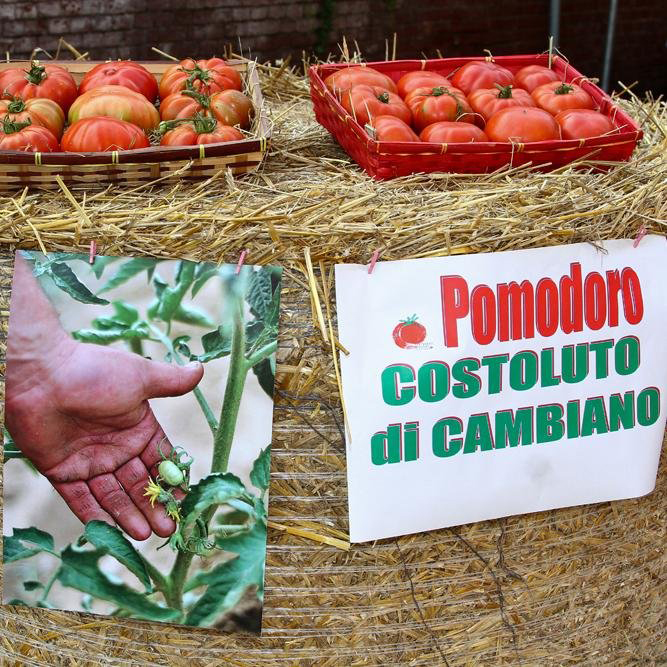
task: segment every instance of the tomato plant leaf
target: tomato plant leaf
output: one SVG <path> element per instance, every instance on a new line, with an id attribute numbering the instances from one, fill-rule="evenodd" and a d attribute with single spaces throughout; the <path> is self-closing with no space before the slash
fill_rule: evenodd
<path id="1" fill-rule="evenodd" d="M 198 293 L 209 279 L 219 273 L 218 267 L 214 264 L 206 262 L 202 262 L 197 265 L 195 272 L 191 293 L 193 298 Z"/>
<path id="2" fill-rule="evenodd" d="M 213 473 L 192 486 L 181 504 L 182 526 L 186 527 L 191 524 L 209 507 L 224 504 L 230 500 L 239 498 L 248 499 L 252 502 L 252 496 L 248 492 L 240 479 L 231 473 Z"/>
<path id="3" fill-rule="evenodd" d="M 20 599 L 16 598 L 13 598 L 10 600 L 5 604 L 12 606 L 30 606 L 28 603 Z"/>
<path id="4" fill-rule="evenodd" d="M 41 582 L 33 580 L 27 580 L 23 582 L 24 591 L 25 590 L 29 592 L 39 589 L 44 588 L 43 584 Z"/>
<path id="5" fill-rule="evenodd" d="M 83 329 L 72 332 L 72 336 L 77 340 L 87 343 L 106 345 L 119 340 L 144 340 L 150 338 L 150 333 L 148 326 L 145 322 L 138 322 L 128 328 L 112 328 L 99 330 L 89 329 Z"/>
<path id="6" fill-rule="evenodd" d="M 133 616 L 140 619 L 173 622 L 178 621 L 181 617 L 181 612 L 175 609 L 160 606 L 149 600 L 144 593 L 139 592 L 124 584 L 113 582 L 99 569 L 98 560 L 107 553 L 104 549 L 93 551 L 79 551 L 69 545 L 61 553 L 62 564 L 57 574 L 58 581 L 63 585 L 91 595 L 96 598 L 103 599 L 131 612 Z"/>
<path id="7" fill-rule="evenodd" d="M 65 292 L 74 299 L 82 303 L 106 305 L 110 302 L 93 294 L 83 283 L 82 284 L 72 270 L 67 264 L 56 262 L 51 265 L 49 269 L 48 274 L 59 289 Z"/>
<path id="8" fill-rule="evenodd" d="M 275 362 L 273 354 L 272 356 L 264 359 L 253 366 L 252 369 L 261 387 L 268 396 L 273 400 L 275 377 Z"/>
<path id="9" fill-rule="evenodd" d="M 269 445 L 264 449 L 262 450 L 256 460 L 254 461 L 252 469 L 250 473 L 250 479 L 253 485 L 262 491 L 266 491 L 269 487 L 270 473 L 270 468 L 271 446 Z"/>
<path id="10" fill-rule="evenodd" d="M 197 326 L 210 328 L 216 324 L 205 312 L 193 307 L 186 307 L 180 304 L 174 313 L 172 319 L 176 321 Z"/>
<path id="11" fill-rule="evenodd" d="M 174 286 L 166 286 L 158 296 L 159 302 L 154 316 L 166 322 L 170 322 L 173 318 L 183 298 L 193 282 L 196 263 L 186 260 L 182 260 L 179 264 L 176 275 Z"/>
<path id="12" fill-rule="evenodd" d="M 115 312 L 113 319 L 129 326 L 133 324 L 139 320 L 139 312 L 135 307 L 128 303 L 120 301 L 111 302 Z"/>
<path id="13" fill-rule="evenodd" d="M 191 355 L 191 360 L 197 360 L 203 363 L 222 357 L 227 356 L 231 353 L 231 336 L 224 329 L 222 325 L 217 329 L 202 336 L 201 342 L 205 353 L 198 355 Z"/>
<path id="14" fill-rule="evenodd" d="M 259 319 L 264 319 L 271 303 L 273 291 L 270 272 L 266 267 L 263 267 L 253 272 L 250 277 L 246 299 L 253 315 Z"/>
<path id="15" fill-rule="evenodd" d="M 31 557 L 32 556 L 40 552 L 40 549 L 26 547 L 20 540 L 10 536 L 3 536 L 3 561 L 5 564 Z"/>
<path id="16" fill-rule="evenodd" d="M 49 533 L 33 527 L 28 528 L 14 528 L 12 536 L 3 536 L 3 562 L 8 563 L 28 558 L 43 551 L 54 553 L 54 539 Z"/>
<path id="17" fill-rule="evenodd" d="M 74 260 L 88 260 L 88 256 L 78 253 L 49 253 L 46 255 L 34 252 L 27 256 L 23 253 L 24 258 L 34 264 L 33 274 L 36 278 L 49 272 L 53 264 L 60 262 L 64 262 Z M 40 258 L 44 258 L 42 262 Z"/>
<path id="18" fill-rule="evenodd" d="M 117 261 L 121 259 L 121 257 L 115 256 L 96 256 L 92 265 L 90 265 L 91 270 L 95 276 L 99 279 L 101 278 L 106 267 L 113 262 Z M 86 261 L 89 261 L 89 256 L 85 256 L 82 258 Z"/>
<path id="19" fill-rule="evenodd" d="M 237 554 L 234 558 L 225 562 L 206 572 L 201 572 L 194 577 L 192 583 L 188 583 L 188 588 L 206 585 L 207 589 L 187 614 L 185 623 L 200 626 L 213 626 L 220 616 L 235 606 L 250 587 L 256 587 L 258 600 L 263 600 L 263 589 L 266 541 L 266 524 L 259 520 L 250 531 L 230 538 L 217 538 L 216 543 L 218 547 L 226 551 Z"/>
<path id="20" fill-rule="evenodd" d="M 35 527 L 30 527 L 28 528 L 14 528 L 13 532 L 13 536 L 24 542 L 34 545 L 45 551 L 53 552 L 55 548 L 54 542 L 54 538 L 48 533 Z"/>
<path id="21" fill-rule="evenodd" d="M 122 533 L 119 529 L 102 521 L 94 520 L 86 524 L 84 532 L 85 538 L 96 547 L 111 556 L 124 565 L 135 575 L 144 586 L 147 593 L 152 592 L 153 588 L 144 560 L 131 543 Z"/>
<path id="22" fill-rule="evenodd" d="M 140 257 L 127 260 L 121 265 L 116 273 L 112 276 L 98 292 L 99 295 L 123 284 L 139 273 L 153 269 L 157 263 L 161 261 L 160 259 Z"/>
<path id="23" fill-rule="evenodd" d="M 9 433 L 6 429 L 3 429 L 3 448 L 4 460 L 19 458 L 21 459 L 26 458 L 22 452 L 17 446 Z"/>

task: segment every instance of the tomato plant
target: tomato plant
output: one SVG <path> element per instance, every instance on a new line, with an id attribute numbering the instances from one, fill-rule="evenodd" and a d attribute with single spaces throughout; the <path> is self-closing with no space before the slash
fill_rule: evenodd
<path id="1" fill-rule="evenodd" d="M 507 142 L 509 141 L 522 143 L 560 139 L 559 127 L 552 115 L 542 109 L 531 107 L 509 107 L 499 111 L 490 118 L 485 129 L 486 134 L 491 141 Z"/>
<path id="2" fill-rule="evenodd" d="M 424 128 L 420 134 L 421 141 L 439 143 L 457 143 L 480 142 L 489 140 L 485 132 L 475 125 L 463 122 L 440 121 L 430 125 Z"/>
<path id="3" fill-rule="evenodd" d="M 414 89 L 406 98 L 406 103 L 412 112 L 413 124 L 417 131 L 421 131 L 427 126 L 440 121 L 461 121 L 473 124 L 475 118 L 472 110 L 463 92 L 455 88 L 438 87 L 430 88 Z"/>
<path id="4" fill-rule="evenodd" d="M 159 94 L 161 99 L 185 89 L 192 89 L 209 95 L 224 90 L 231 89 L 242 90 L 242 81 L 239 73 L 220 58 L 213 58 L 205 60 L 195 60 L 188 58 L 167 68 L 161 78 L 159 85 Z"/>
<path id="5" fill-rule="evenodd" d="M 18 97 L 0 100 L 0 117 L 8 116 L 11 121 L 20 123 L 30 120 L 32 124 L 40 125 L 49 129 L 59 139 L 62 135 L 65 119 L 63 111 L 57 103 L 47 98 L 32 98 L 26 101 Z"/>
<path id="6" fill-rule="evenodd" d="M 495 113 L 501 109 L 516 106 L 534 107 L 535 104 L 530 94 L 526 91 L 519 88 L 514 89 L 512 85 L 505 86 L 501 86 L 497 84 L 495 88 L 473 90 L 467 98 L 473 110 L 478 113 L 487 121 Z"/>
<path id="7" fill-rule="evenodd" d="M 161 124 L 161 129 L 167 130 L 159 143 L 166 146 L 178 146 L 215 143 L 241 140 L 244 138 L 240 131 L 233 127 L 221 123 L 212 117 L 198 115 L 187 121 L 166 121 Z M 179 123 L 170 129 L 170 124 Z"/>
<path id="8" fill-rule="evenodd" d="M 65 114 L 78 94 L 77 86 L 72 76 L 65 68 L 50 64 L 42 65 L 37 61 L 32 61 L 31 67 L 26 71 L 18 67 L 5 70 L 0 73 L 0 92 L 3 96 L 18 96 L 25 100 L 36 98 L 47 98 L 57 102 Z"/>
<path id="9" fill-rule="evenodd" d="M 71 124 L 81 119 L 98 116 L 106 116 L 133 123 L 145 131 L 153 129 L 159 124 L 160 120 L 159 114 L 155 106 L 142 95 L 121 86 L 109 85 L 90 90 L 76 99 L 69 110 L 68 119 Z"/>
<path id="10" fill-rule="evenodd" d="M 363 126 L 376 116 L 385 115 L 392 115 L 397 117 L 409 124 L 412 118 L 410 110 L 405 103 L 397 94 L 378 86 L 357 85 L 342 94 L 341 104 L 355 119 L 359 124 Z"/>
<path id="11" fill-rule="evenodd" d="M 534 89 L 543 84 L 560 80 L 558 75 L 552 69 L 539 65 L 529 65 L 522 68 L 514 74 L 515 85 L 531 93 Z"/>
<path id="12" fill-rule="evenodd" d="M 58 140 L 55 136 L 48 128 L 38 125 L 33 125 L 29 119 L 23 122 L 14 122 L 6 117 L 0 123 L 0 150 L 35 152 L 52 152 L 60 150 Z"/>
<path id="13" fill-rule="evenodd" d="M 396 85 L 398 94 L 405 99 L 408 94 L 417 88 L 430 87 L 451 87 L 452 85 L 448 79 L 441 75 L 435 72 L 423 70 L 420 70 L 407 73 L 400 78 Z"/>
<path id="14" fill-rule="evenodd" d="M 426 330 L 424 326 L 417 322 L 417 316 L 413 315 L 401 321 L 393 330 L 392 335 L 395 342 L 399 347 L 405 348 L 412 345 L 416 345 L 424 341 L 426 334 Z"/>
<path id="15" fill-rule="evenodd" d="M 142 95 L 152 102 L 158 97 L 158 85 L 154 76 L 144 67 L 138 63 L 131 61 L 111 61 L 96 65 L 85 74 L 79 86 L 79 95 L 95 88 L 108 85 L 118 85 L 129 89 Z"/>
<path id="16" fill-rule="evenodd" d="M 564 139 L 579 139 L 595 137 L 609 134 L 616 129 L 614 124 L 609 117 L 597 111 L 588 109 L 569 109 L 556 114 L 555 119 L 561 130 L 561 137 Z"/>
<path id="17" fill-rule="evenodd" d="M 379 141 L 404 141 L 411 142 L 420 140 L 410 126 L 398 117 L 390 115 L 381 115 L 373 118 L 371 122 L 374 130 L 374 138 Z"/>
<path id="18" fill-rule="evenodd" d="M 452 85 L 460 89 L 467 95 L 474 90 L 481 88 L 492 88 L 497 84 L 504 86 L 513 84 L 514 80 L 513 74 L 507 69 L 493 62 L 479 61 L 470 61 L 457 70 L 450 78 Z"/>
<path id="19" fill-rule="evenodd" d="M 128 150 L 148 147 L 150 143 L 144 132 L 136 125 L 119 119 L 108 117 L 100 116 L 85 118 L 77 121 L 68 127 L 63 136 L 61 142 L 62 150 L 68 152 L 102 152 Z"/>
<path id="20" fill-rule="evenodd" d="M 530 94 L 537 105 L 555 116 L 558 113 L 567 109 L 593 109 L 595 105 L 592 97 L 578 85 L 573 83 L 568 84 L 557 81 L 540 85 Z"/>
<path id="21" fill-rule="evenodd" d="M 54 561 L 52 573 L 47 582 L 25 581 L 25 591 L 37 591 L 37 601 L 12 600 L 10 604 L 30 604 L 47 608 L 53 584 L 82 592 L 82 609 L 93 612 L 100 601 L 112 605 L 114 616 L 208 627 L 216 626 L 241 599 L 262 601 L 267 519 L 266 501 L 270 472 L 270 445 L 260 451 L 249 474 L 249 485 L 227 470 L 244 388 L 249 374 L 254 374 L 262 390 L 271 398 L 273 392 L 280 298 L 281 271 L 278 267 L 243 267 L 237 276 L 234 266 L 180 261 L 172 282 L 167 282 L 159 275 L 160 259 L 97 257 L 90 269 L 100 280 L 110 265 L 118 267 L 96 293 L 110 295 L 136 276 L 145 275 L 154 291 L 154 300 L 143 310 L 121 300 L 105 301 L 110 311 L 94 319 L 90 327 L 71 332 L 75 340 L 100 345 L 122 342 L 134 353 L 144 355 L 143 341 L 162 344 L 166 362 L 182 365 L 195 359 L 205 364 L 224 357 L 229 361 L 219 417 L 214 414 L 208 399 L 198 387 L 192 390 L 212 435 L 210 472 L 192 484 L 190 477 L 192 458 L 180 448 L 160 453 L 162 459 L 143 493 L 150 503 L 160 505 L 178 526 L 166 544 L 174 553 L 168 566 L 154 564 L 117 528 L 101 521 L 88 521 L 80 538 L 59 549 L 52 534 L 35 527 L 13 528 L 13 534 L 4 536 L 4 565 L 36 556 Z M 78 301 L 99 304 L 101 299 L 68 266 L 73 261 L 87 263 L 88 255 L 24 253 L 41 279 L 52 279 L 54 286 Z M 207 282 L 214 281 L 231 316 L 220 325 L 191 303 Z M 122 583 L 108 576 L 99 561 L 104 557 L 111 557 L 135 583 Z M 173 322 L 184 322 L 196 328 L 212 329 L 197 339 L 171 332 Z M 20 457 L 9 438 L 5 444 L 6 459 Z"/>
<path id="22" fill-rule="evenodd" d="M 325 78 L 324 82 L 328 89 L 335 95 L 341 96 L 341 95 L 355 86 L 362 85 L 379 87 L 393 93 L 397 92 L 396 85 L 390 77 L 370 67 L 362 66 L 353 66 L 340 69 Z"/>

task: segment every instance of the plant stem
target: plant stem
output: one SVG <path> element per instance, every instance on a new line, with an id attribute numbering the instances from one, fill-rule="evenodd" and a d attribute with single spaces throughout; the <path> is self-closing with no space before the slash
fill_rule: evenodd
<path id="1" fill-rule="evenodd" d="M 144 560 L 145 565 L 147 570 L 150 577 L 153 581 L 157 589 L 161 591 L 166 594 L 169 587 L 169 583 L 168 578 L 163 575 L 159 570 L 148 561 Z"/>
<path id="2" fill-rule="evenodd" d="M 193 393 L 202 410 L 212 434 L 215 436 L 218 426 L 218 422 L 201 390 L 197 387 L 194 387 Z"/>
<path id="3" fill-rule="evenodd" d="M 55 583 L 60 568 L 58 566 L 54 571 L 44 588 L 41 596 L 40 597 L 39 602 L 45 603 L 47 602 L 47 598 L 54 583 Z"/>
<path id="4" fill-rule="evenodd" d="M 277 350 L 277 342 L 275 339 L 273 342 L 269 343 L 258 350 L 250 356 L 247 360 L 247 365 L 251 368 L 268 357 L 272 354 Z"/>
<path id="5" fill-rule="evenodd" d="M 131 351 L 142 356 L 143 356 L 143 352 L 142 341 L 139 339 L 134 339 L 134 338 L 129 341 Z"/>

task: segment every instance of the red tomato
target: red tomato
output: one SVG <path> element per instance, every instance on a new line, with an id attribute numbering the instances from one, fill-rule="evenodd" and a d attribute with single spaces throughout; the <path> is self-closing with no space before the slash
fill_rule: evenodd
<path id="1" fill-rule="evenodd" d="M 569 109 L 556 114 L 555 119 L 561 129 L 561 137 L 564 139 L 578 139 L 596 137 L 613 132 L 616 128 L 610 118 L 601 113 L 594 110 L 586 109 Z"/>
<path id="2" fill-rule="evenodd" d="M 162 75 L 159 85 L 160 98 L 163 99 L 169 95 L 189 88 L 209 95 L 224 90 L 231 89 L 242 90 L 242 81 L 238 72 L 227 64 L 223 59 L 217 58 L 196 61 L 189 58 L 167 68 Z"/>
<path id="3" fill-rule="evenodd" d="M 504 87 L 497 84 L 497 88 L 479 89 L 472 91 L 468 97 L 470 105 L 474 111 L 478 113 L 487 121 L 495 113 L 501 109 L 514 106 L 519 106 L 534 107 L 535 104 L 531 96 L 527 91 L 520 89 L 515 89 L 510 85 Z"/>
<path id="4" fill-rule="evenodd" d="M 160 115 L 163 121 L 192 118 L 196 114 L 213 116 L 226 125 L 238 125 L 245 129 L 249 127 L 254 110 L 251 100 L 243 93 L 233 89 L 229 89 L 210 96 L 190 90 L 185 90 L 168 96 L 160 103 Z"/>
<path id="5" fill-rule="evenodd" d="M 130 122 L 145 130 L 150 130 L 156 127 L 160 121 L 159 113 L 153 104 L 142 95 L 121 86 L 109 85 L 90 90 L 81 96 L 72 104 L 67 118 L 71 124 L 83 118 L 102 116 L 107 116 Z"/>
<path id="6" fill-rule="evenodd" d="M 134 124 L 115 118 L 103 116 L 87 117 L 77 121 L 68 127 L 62 138 L 61 145 L 63 150 L 69 152 L 100 152 L 129 150 L 149 147 L 150 143 L 142 130 Z"/>
<path id="7" fill-rule="evenodd" d="M 53 133 L 47 128 L 43 126 L 31 124 L 30 120 L 21 123 L 17 123 L 5 118 L 0 124 L 0 150 L 11 151 L 42 152 L 53 152 L 59 150 L 59 144 L 57 139 Z"/>
<path id="8" fill-rule="evenodd" d="M 524 67 L 514 74 L 515 85 L 531 93 L 537 87 L 546 83 L 554 81 L 560 81 L 559 76 L 555 73 L 553 69 L 539 65 L 530 65 Z"/>
<path id="9" fill-rule="evenodd" d="M 363 127 L 370 119 L 380 115 L 392 115 L 397 117 L 409 124 L 411 120 L 410 110 L 398 95 L 382 87 L 365 85 L 358 85 L 344 93 L 341 100 L 342 105 Z"/>
<path id="10" fill-rule="evenodd" d="M 422 142 L 445 143 L 460 143 L 481 142 L 490 141 L 485 132 L 475 125 L 468 123 L 446 121 L 442 121 L 430 125 L 423 129 L 420 134 L 420 138 Z"/>
<path id="11" fill-rule="evenodd" d="M 165 133 L 160 143 L 166 146 L 181 146 L 203 144 L 209 144 L 241 140 L 245 138 L 236 128 L 219 123 L 215 118 L 199 116 L 194 118 L 192 122 L 185 123 Z"/>
<path id="12" fill-rule="evenodd" d="M 79 86 L 80 95 L 92 89 L 107 85 L 116 85 L 125 87 L 142 95 L 152 102 L 157 98 L 158 86 L 155 77 L 144 67 L 136 62 L 128 61 L 112 61 L 99 64 L 94 67 L 85 74 Z"/>
<path id="13" fill-rule="evenodd" d="M 587 92 L 577 85 L 572 83 L 568 84 L 557 81 L 540 85 L 532 91 L 531 95 L 536 104 L 543 109 L 554 115 L 567 109 L 593 109 L 595 105 L 593 99 Z"/>
<path id="14" fill-rule="evenodd" d="M 490 88 L 497 84 L 504 86 L 512 84 L 514 80 L 512 73 L 507 69 L 492 62 L 480 61 L 472 61 L 465 64 L 450 77 L 452 84 L 463 91 L 466 95 L 475 89 L 484 88 Z"/>
<path id="15" fill-rule="evenodd" d="M 440 121 L 460 121 L 470 123 L 475 123 L 471 108 L 463 92 L 455 88 L 434 87 L 432 88 L 418 88 L 409 93 L 405 101 L 412 112 L 413 118 L 413 124 L 417 131 L 421 131 L 427 126 Z"/>
<path id="16" fill-rule="evenodd" d="M 399 347 L 403 348 L 423 342 L 426 336 L 426 328 L 415 320 L 419 319 L 414 315 L 400 322 L 394 329 L 392 333 L 395 342 Z"/>
<path id="17" fill-rule="evenodd" d="M 405 141 L 410 142 L 419 141 L 419 137 L 414 132 L 410 126 L 398 117 L 390 115 L 380 115 L 372 119 L 372 125 L 375 131 L 375 138 L 379 141 Z"/>
<path id="18" fill-rule="evenodd" d="M 490 141 L 506 142 L 510 141 L 522 143 L 560 139 L 559 127 L 552 115 L 541 109 L 530 107 L 509 107 L 499 111 L 490 118 L 486 126 L 485 131 Z"/>
<path id="19" fill-rule="evenodd" d="M 0 117 L 8 116 L 14 122 L 24 122 L 29 119 L 34 125 L 40 125 L 49 129 L 59 139 L 62 135 L 65 119 L 63 111 L 57 103 L 47 98 L 33 98 L 25 101 L 17 97 L 7 100 L 0 100 Z"/>
<path id="20" fill-rule="evenodd" d="M 18 68 L 8 69 L 0 72 L 0 91 L 4 97 L 9 96 L 18 96 L 25 100 L 36 98 L 46 98 L 56 101 L 66 114 L 70 106 L 77 96 L 77 85 L 70 73 L 62 67 L 50 64 L 40 65 L 38 61 L 33 61 L 30 70 L 25 70 Z"/>
<path id="21" fill-rule="evenodd" d="M 451 87 L 452 85 L 448 79 L 436 72 L 421 70 L 406 73 L 400 78 L 396 84 L 398 93 L 404 99 L 409 93 L 418 88 L 423 87 Z"/>
<path id="22" fill-rule="evenodd" d="M 362 66 L 354 66 L 341 69 L 326 77 L 324 83 L 331 92 L 338 96 L 355 86 L 362 85 L 378 86 L 390 92 L 396 93 L 396 85 L 390 77 L 370 67 Z"/>

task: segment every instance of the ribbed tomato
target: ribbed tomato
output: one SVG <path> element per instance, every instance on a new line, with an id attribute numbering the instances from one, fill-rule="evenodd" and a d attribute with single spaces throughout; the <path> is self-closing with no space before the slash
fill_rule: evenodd
<path id="1" fill-rule="evenodd" d="M 557 81 L 544 84 L 538 87 L 532 91 L 531 95 L 536 104 L 553 115 L 568 109 L 593 109 L 595 105 L 593 98 L 584 90 L 576 84 Z"/>
<path id="2" fill-rule="evenodd" d="M 21 123 L 17 123 L 5 118 L 0 124 L 0 150 L 11 151 L 42 152 L 53 152 L 59 150 L 59 144 L 57 139 L 53 133 L 46 127 L 38 125 L 34 125 L 28 120 Z"/>
<path id="3" fill-rule="evenodd" d="M 115 85 L 122 86 L 142 95 L 152 102 L 158 97 L 158 86 L 156 78 L 144 67 L 138 63 L 131 61 L 111 61 L 96 65 L 85 74 L 79 86 L 79 95 L 95 88 L 108 85 Z"/>
<path id="4" fill-rule="evenodd" d="M 394 115 L 409 124 L 412 119 L 410 110 L 403 100 L 396 94 L 382 87 L 365 85 L 358 85 L 348 90 L 342 95 L 341 104 L 357 121 L 362 126 L 369 122 L 371 118 L 382 115 Z"/>
<path id="5" fill-rule="evenodd" d="M 561 129 L 561 137 L 564 139 L 578 139 L 596 137 L 609 134 L 617 128 L 609 117 L 597 111 L 589 109 L 569 109 L 556 114 L 555 119 Z"/>
<path id="6" fill-rule="evenodd" d="M 239 125 L 246 130 L 249 126 L 254 110 L 251 100 L 242 92 L 231 89 L 210 96 L 195 91 L 185 90 L 168 96 L 160 103 L 160 115 L 163 121 L 192 118 L 195 114 L 212 115 L 225 125 Z"/>
<path id="7" fill-rule="evenodd" d="M 470 61 L 457 70 L 450 78 L 453 85 L 463 91 L 466 95 L 475 90 L 481 88 L 490 88 L 497 84 L 504 86 L 512 84 L 514 80 L 512 73 L 507 69 L 493 62 L 479 61 Z"/>
<path id="8" fill-rule="evenodd" d="M 421 141 L 415 133 L 410 126 L 398 117 L 390 115 L 381 115 L 373 118 L 371 122 L 374 130 L 374 138 L 378 141 L 391 141 L 410 142 Z"/>
<path id="9" fill-rule="evenodd" d="M 533 107 L 510 107 L 499 111 L 491 117 L 487 123 L 485 130 L 486 134 L 490 141 L 524 143 L 560 139 L 559 127 L 552 115 L 541 109 Z"/>
<path id="10" fill-rule="evenodd" d="M 74 123 L 78 120 L 90 117 L 105 116 L 117 118 L 134 124 L 144 130 L 150 130 L 156 127 L 160 121 L 159 113 L 153 104 L 142 95 L 121 86 L 109 85 L 90 90 L 78 98 L 71 106 L 68 117 L 70 123 Z"/>
<path id="11" fill-rule="evenodd" d="M 191 89 L 208 94 L 230 89 L 242 90 L 242 81 L 239 73 L 227 64 L 225 60 L 218 58 L 213 58 L 205 60 L 196 60 L 189 58 L 167 68 L 161 78 L 159 85 L 160 98 L 164 99 L 169 95 L 185 89 Z"/>
<path id="12" fill-rule="evenodd" d="M 404 99 L 409 93 L 418 88 L 425 87 L 451 87 L 452 85 L 448 79 L 436 72 L 421 70 L 416 71 L 408 72 L 399 79 L 396 85 L 398 93 Z"/>
<path id="13" fill-rule="evenodd" d="M 555 73 L 553 69 L 539 65 L 529 65 L 522 68 L 514 74 L 515 85 L 531 93 L 536 88 L 541 85 L 554 81 L 560 81 L 559 76 Z"/>
<path id="14" fill-rule="evenodd" d="M 370 67 L 362 66 L 353 66 L 338 70 L 332 74 L 325 78 L 324 82 L 328 89 L 336 95 L 340 96 L 346 91 L 357 85 L 363 85 L 378 86 L 390 92 L 397 93 L 396 85 L 390 77 Z"/>
<path id="15" fill-rule="evenodd" d="M 422 142 L 447 143 L 460 143 L 481 142 L 490 141 L 485 132 L 475 125 L 468 123 L 446 121 L 442 121 L 430 125 L 423 129 L 419 136 Z"/>
<path id="16" fill-rule="evenodd" d="M 0 100 L 0 117 L 7 117 L 14 122 L 24 122 L 29 119 L 33 124 L 48 128 L 59 139 L 62 135 L 65 119 L 62 109 L 56 102 L 47 98 L 33 98 L 25 101 L 18 97 Z"/>
<path id="17" fill-rule="evenodd" d="M 87 117 L 77 121 L 70 125 L 62 137 L 61 146 L 64 151 L 71 152 L 101 152 L 130 150 L 149 147 L 150 143 L 143 131 L 136 125 L 119 119 L 105 116 Z"/>
<path id="18" fill-rule="evenodd" d="M 24 70 L 18 67 L 5 70 L 0 73 L 0 91 L 4 97 L 11 96 L 18 96 L 25 100 L 36 98 L 46 98 L 56 101 L 66 114 L 70 106 L 77 96 L 77 86 L 72 76 L 65 68 L 52 64 L 40 65 L 38 61 L 33 61 L 29 70 Z"/>
<path id="19" fill-rule="evenodd" d="M 474 124 L 475 119 L 472 108 L 462 91 L 452 87 L 425 87 L 413 90 L 406 98 L 406 103 L 412 112 L 414 126 L 419 132 L 429 125 L 442 121 L 460 121 Z"/>
<path id="20" fill-rule="evenodd" d="M 530 94 L 526 91 L 520 88 L 514 89 L 512 85 L 504 86 L 497 84 L 495 88 L 473 90 L 467 98 L 473 110 L 481 115 L 487 121 L 495 113 L 501 109 L 516 106 L 534 107 L 535 104 Z"/>
<path id="21" fill-rule="evenodd" d="M 236 128 L 219 123 L 214 117 L 197 116 L 190 122 L 183 123 L 165 133 L 161 141 L 161 145 L 170 146 L 179 146 L 217 143 L 242 140 L 244 136 Z"/>

